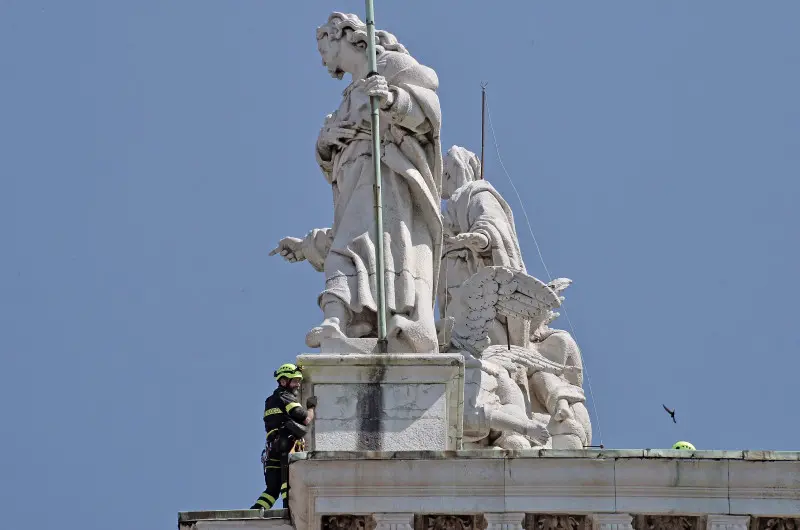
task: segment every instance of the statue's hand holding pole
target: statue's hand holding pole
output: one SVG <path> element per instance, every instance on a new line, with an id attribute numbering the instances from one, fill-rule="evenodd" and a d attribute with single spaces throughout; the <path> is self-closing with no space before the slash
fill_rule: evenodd
<path id="1" fill-rule="evenodd" d="M 380 108 L 385 110 L 392 106 L 394 102 L 394 94 L 390 89 L 386 78 L 376 74 L 364 80 L 364 92 L 371 97 L 377 97 L 380 102 Z"/>

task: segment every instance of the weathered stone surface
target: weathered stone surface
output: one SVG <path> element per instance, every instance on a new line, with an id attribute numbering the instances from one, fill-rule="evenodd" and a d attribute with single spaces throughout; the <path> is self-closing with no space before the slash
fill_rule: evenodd
<path id="1" fill-rule="evenodd" d="M 709 514 L 706 519 L 706 530 L 748 530 L 750 520 L 750 516 L 738 516 L 714 514 Z"/>
<path id="2" fill-rule="evenodd" d="M 184 512 L 179 514 L 178 521 L 179 530 L 295 530 L 289 518 L 288 510 L 273 510 L 265 512 L 258 510 L 236 510 L 218 511 Z"/>
<path id="3" fill-rule="evenodd" d="M 592 530 L 633 530 L 632 523 L 632 515 L 625 513 L 599 513 L 591 515 Z"/>
<path id="4" fill-rule="evenodd" d="M 557 514 L 536 513 L 527 515 L 526 530 L 590 530 L 591 526 L 591 520 L 583 515 Z"/>
<path id="5" fill-rule="evenodd" d="M 484 519 L 486 523 L 486 530 L 523 530 L 523 525 L 525 521 L 525 513 L 504 512 L 506 513 L 488 513 L 484 514 Z"/>
<path id="6" fill-rule="evenodd" d="M 312 453 L 296 457 L 290 467 L 292 513 L 298 523 L 314 519 L 316 513 L 496 514 L 507 513 L 589 515 L 594 530 L 631 530 L 629 514 L 657 516 L 680 516 L 699 525 L 688 530 L 706 530 L 706 515 L 714 530 L 741 530 L 741 519 L 720 517 L 742 515 L 800 517 L 800 472 L 797 461 L 785 458 L 769 461 L 744 460 L 744 456 L 720 460 L 718 452 L 696 451 L 691 458 L 671 458 L 665 455 L 644 457 L 642 450 L 522 451 L 481 451 L 362 453 Z M 637 522 L 637 530 L 668 529 L 669 520 L 651 519 Z M 757 511 L 742 511 L 736 504 L 749 506 Z M 671 522 L 684 530 L 687 522 Z M 767 528 L 750 526 L 750 530 L 772 530 Z"/>
<path id="7" fill-rule="evenodd" d="M 397 514 L 389 513 L 378 513 L 372 515 L 375 526 L 375 530 L 414 530 L 414 514 L 408 513 L 401 513 Z"/>
<path id="8" fill-rule="evenodd" d="M 748 514 L 756 516 L 794 516 L 800 513 L 800 461 L 780 458 L 769 461 L 729 460 L 729 491 L 730 513 L 739 514 Z"/>
<path id="9" fill-rule="evenodd" d="M 752 530 L 796 530 L 800 529 L 800 517 L 761 517 L 754 520 L 754 524 L 752 526 Z M 800 512 L 791 515 L 800 516 Z"/>
<path id="10" fill-rule="evenodd" d="M 721 513 L 728 513 L 728 462 L 723 460 L 674 459 L 663 458 L 650 460 L 620 459 L 615 462 L 616 510 L 630 513 L 646 513 L 668 509 L 674 513 L 692 514 Z"/>
<path id="11" fill-rule="evenodd" d="M 305 376 L 301 394 L 301 401 L 312 394 L 318 397 L 316 418 L 307 437 L 310 449 L 328 451 L 365 451 L 440 450 L 456 449 L 461 444 L 463 413 L 464 360 L 460 354 L 403 355 L 343 354 L 300 355 L 296 362 L 303 367 Z"/>
<path id="12" fill-rule="evenodd" d="M 436 514 L 426 514 L 417 518 L 420 522 L 415 530 L 483 530 L 479 527 L 478 518 L 474 515 L 437 514 Z"/>
<path id="13" fill-rule="evenodd" d="M 357 515 L 339 514 L 341 515 L 326 515 L 321 517 L 321 530 L 367 530 L 367 516 Z"/>
<path id="14" fill-rule="evenodd" d="M 633 518 L 633 524 L 634 530 L 700 530 L 700 523 L 701 521 L 699 517 L 675 515 L 640 515 Z"/>

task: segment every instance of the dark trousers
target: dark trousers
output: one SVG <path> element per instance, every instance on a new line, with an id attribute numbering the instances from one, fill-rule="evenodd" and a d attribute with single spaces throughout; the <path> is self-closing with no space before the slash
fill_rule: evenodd
<path id="1" fill-rule="evenodd" d="M 251 509 L 255 509 L 264 508 L 266 511 L 272 509 L 279 496 L 283 499 L 283 508 L 288 508 L 287 493 L 288 495 L 288 453 L 287 453 L 276 458 L 268 458 L 266 467 L 264 465 L 264 475 L 266 488 Z"/>

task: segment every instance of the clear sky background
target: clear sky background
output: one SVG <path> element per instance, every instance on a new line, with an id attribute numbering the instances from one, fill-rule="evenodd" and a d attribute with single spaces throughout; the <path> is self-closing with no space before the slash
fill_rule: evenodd
<path id="1" fill-rule="evenodd" d="M 262 409 L 276 366 L 305 351 L 304 334 L 322 318 L 315 301 L 324 279 L 307 264 L 291 265 L 267 255 L 281 237 L 330 225 L 332 193 L 313 160 L 314 141 L 325 115 L 335 109 L 346 84 L 330 79 L 316 51 L 315 32 L 333 9 L 363 14 L 361 0 L 290 2 L 243 0 L 0 0 L 0 507 L 7 528 L 175 528 L 178 510 L 247 508 L 263 488 L 259 457 L 263 441 Z M 594 398 L 590 404 L 597 442 L 612 448 L 664 448 L 683 438 L 703 449 L 800 449 L 797 399 L 800 194 L 800 3 L 795 0 L 555 1 L 375 1 L 378 26 L 393 31 L 418 59 L 440 75 L 444 144 L 480 149 L 480 81 L 489 81 L 489 103 L 503 161 L 515 182 L 551 274 L 573 278 L 565 303 L 586 361 Z M 485 174 L 514 207 L 528 272 L 546 277 L 517 199 L 488 136 Z M 661 408 L 662 402 L 678 410 L 675 426 Z"/>

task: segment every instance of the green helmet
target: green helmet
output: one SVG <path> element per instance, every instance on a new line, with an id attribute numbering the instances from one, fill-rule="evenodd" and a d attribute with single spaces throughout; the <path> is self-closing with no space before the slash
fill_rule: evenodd
<path id="1" fill-rule="evenodd" d="M 679 450 L 696 450 L 695 446 L 692 443 L 684 441 L 678 441 L 673 445 L 672 449 Z"/>
<path id="2" fill-rule="evenodd" d="M 301 368 L 293 364 L 288 363 L 280 366 L 274 373 L 274 379 L 279 380 L 284 377 L 288 379 L 303 378 Z"/>

